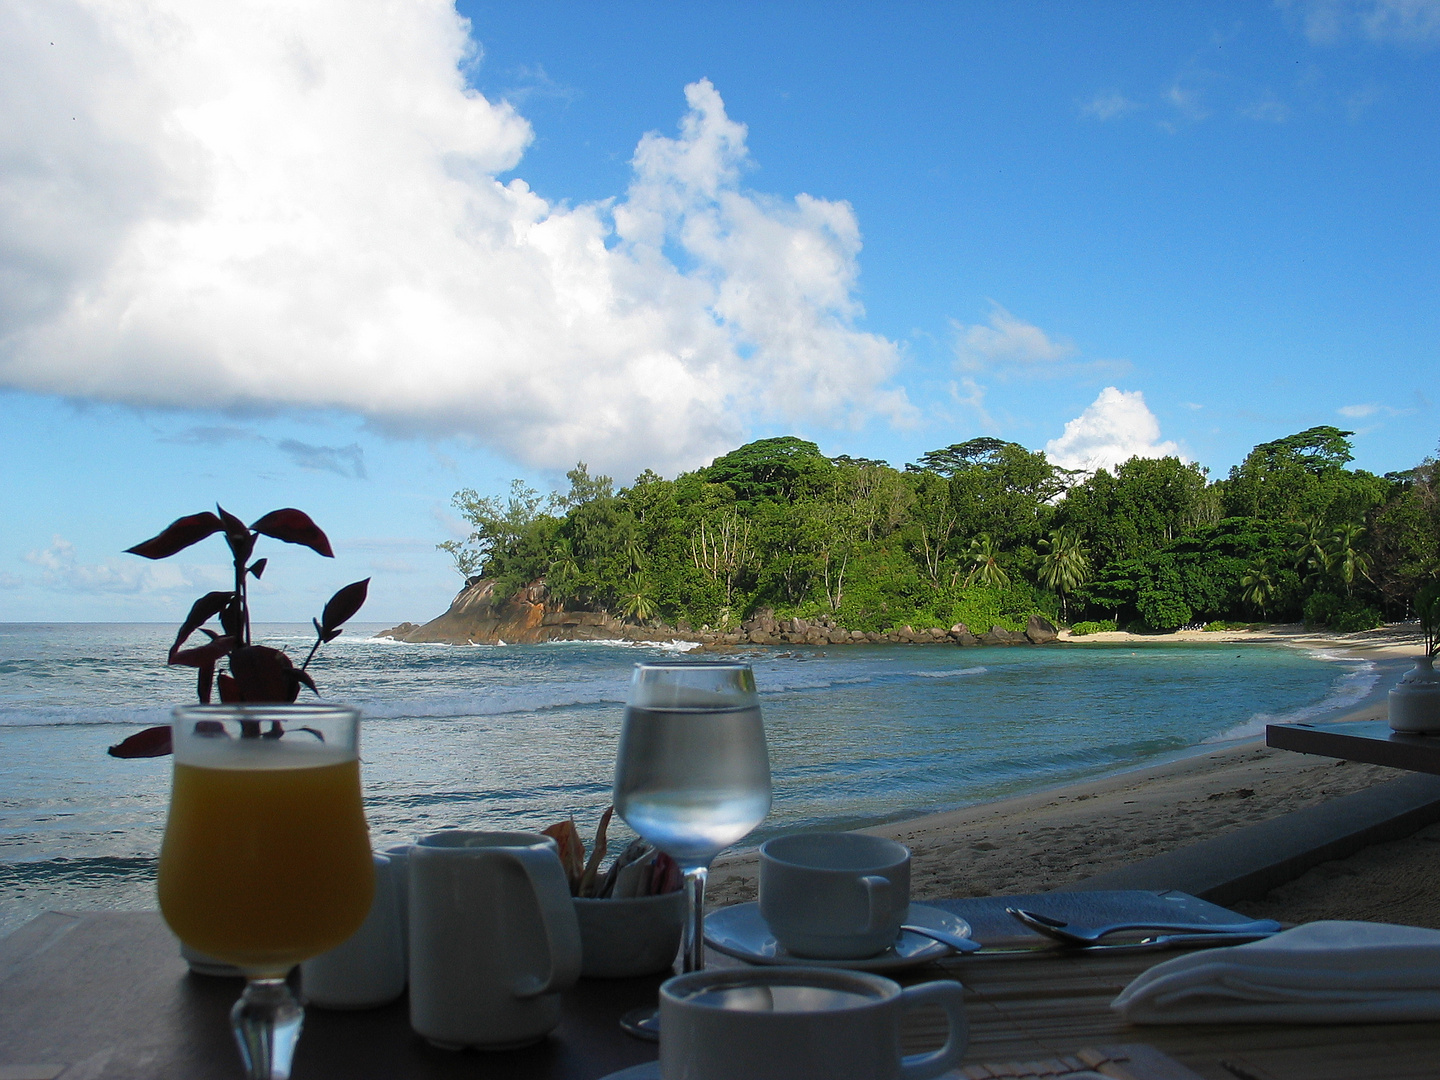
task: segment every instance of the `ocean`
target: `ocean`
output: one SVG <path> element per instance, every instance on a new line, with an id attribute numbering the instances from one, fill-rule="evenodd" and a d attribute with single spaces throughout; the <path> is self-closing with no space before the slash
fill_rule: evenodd
<path id="1" fill-rule="evenodd" d="M 745 843 L 802 827 L 853 827 L 963 806 L 1090 778 L 1262 733 L 1264 723 L 1322 719 L 1359 707 L 1407 667 L 1270 645 L 1219 643 L 1064 647 L 862 646 L 750 650 L 766 724 L 775 793 L 771 816 Z M 367 813 L 377 849 L 446 827 L 539 829 L 572 815 L 587 838 L 607 803 L 624 698 L 634 662 L 684 650 L 622 643 L 555 643 L 520 646 L 411 645 L 370 637 L 382 626 L 360 624 L 323 649 L 310 668 L 324 698 L 363 709 L 362 753 Z M 0 935 L 47 909 L 154 907 L 153 880 L 168 794 L 170 759 L 116 760 L 105 749 L 135 729 L 167 721 L 170 705 L 194 701 L 194 671 L 164 666 L 173 626 L 145 624 L 0 624 Z M 304 625 L 261 625 L 256 638 L 302 658 L 313 636 Z"/>

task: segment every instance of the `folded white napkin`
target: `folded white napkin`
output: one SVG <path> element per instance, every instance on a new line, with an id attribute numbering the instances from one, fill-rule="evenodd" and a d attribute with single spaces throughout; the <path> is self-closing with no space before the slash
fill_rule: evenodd
<path id="1" fill-rule="evenodd" d="M 1440 931 L 1379 923 L 1328 921 L 1305 924 L 1249 944 L 1193 952 L 1157 965 L 1134 979 L 1110 1005 L 1127 1020 L 1136 1024 L 1279 1022 L 1307 1023 L 1419 1021 L 1440 1019 Z"/>

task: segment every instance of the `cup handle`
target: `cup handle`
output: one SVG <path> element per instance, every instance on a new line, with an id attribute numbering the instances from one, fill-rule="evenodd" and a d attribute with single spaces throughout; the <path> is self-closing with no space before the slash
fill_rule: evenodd
<path id="1" fill-rule="evenodd" d="M 863 932 L 871 935 L 882 930 L 894 919 L 891 904 L 892 884 L 888 878 L 876 875 L 867 875 L 859 879 L 865 891 L 868 910 L 868 920 Z"/>
<path id="2" fill-rule="evenodd" d="M 515 978 L 510 991 L 519 999 L 527 999 L 569 988 L 579 979 L 581 965 L 581 945 L 578 927 L 567 879 L 554 851 L 547 849 L 507 852 L 515 859 L 529 885 L 545 936 L 549 970 L 545 975 L 525 974 Z M 563 904 L 557 903 L 557 898 L 563 899 Z"/>
<path id="3" fill-rule="evenodd" d="M 964 991 L 960 983 L 948 980 L 937 980 L 903 989 L 901 997 L 901 1010 L 907 1013 L 923 1005 L 934 1004 L 942 1008 L 948 1020 L 948 1032 L 945 1044 L 938 1050 L 926 1053 L 906 1056 L 901 1059 L 899 1076 L 904 1080 L 924 1080 L 937 1076 L 958 1063 L 968 1044 L 968 1023 L 964 1009 Z"/>

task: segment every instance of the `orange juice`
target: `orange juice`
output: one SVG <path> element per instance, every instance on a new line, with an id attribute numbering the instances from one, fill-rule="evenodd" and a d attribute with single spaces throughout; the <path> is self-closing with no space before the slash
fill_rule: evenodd
<path id="1" fill-rule="evenodd" d="M 213 765 L 175 764 L 169 815 L 159 863 L 158 893 L 161 910 L 172 931 L 191 947 L 256 973 L 282 973 L 301 960 L 333 948 L 348 938 L 367 917 L 374 891 L 373 865 L 361 799 L 358 761 L 309 754 L 291 755 L 272 744 L 236 764 L 216 755 Z"/>

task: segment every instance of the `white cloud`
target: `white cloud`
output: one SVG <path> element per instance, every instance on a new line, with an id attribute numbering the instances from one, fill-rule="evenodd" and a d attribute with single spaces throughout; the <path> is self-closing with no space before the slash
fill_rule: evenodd
<path id="1" fill-rule="evenodd" d="M 1066 468 L 1091 470 L 1114 467 L 1134 457 L 1155 458 L 1175 455 L 1185 460 L 1176 443 L 1169 441 L 1161 442 L 1159 422 L 1148 408 L 1140 391 L 1126 392 L 1107 386 L 1082 414 L 1066 424 L 1062 435 L 1046 444 L 1045 451 L 1051 461 Z"/>
<path id="2" fill-rule="evenodd" d="M 973 369 L 1004 363 L 1027 365 L 1054 363 L 1071 357 L 1077 350 L 1071 342 L 1053 339 L 1040 328 L 1017 318 L 993 300 L 988 325 L 968 325 L 952 321 L 957 334 L 957 357 L 962 367 Z"/>
<path id="3" fill-rule="evenodd" d="M 998 427 L 990 414 L 985 407 L 986 388 L 970 377 L 965 376 L 958 383 L 952 380 L 949 384 L 950 398 L 958 405 L 972 412 L 982 431 L 989 433 L 998 432 Z"/>
<path id="4" fill-rule="evenodd" d="M 1081 116 L 1094 118 L 1102 122 L 1115 119 L 1141 107 L 1117 91 L 1116 92 L 1098 93 L 1088 101 L 1081 103 L 1079 110 Z"/>
<path id="5" fill-rule="evenodd" d="M 1362 36 L 1376 42 L 1408 44 L 1424 44 L 1440 42 L 1440 0 L 1277 0 L 1280 6 L 1297 14 L 1307 38 L 1314 44 L 1332 44 L 1352 36 Z"/>
<path id="6" fill-rule="evenodd" d="M 1186 122 L 1195 123 L 1206 119 L 1209 115 L 1209 110 L 1204 106 L 1200 91 L 1183 85 L 1178 79 L 1164 94 L 1165 99 L 1175 111 L 1179 119 Z M 1161 126 L 1173 131 L 1175 127 L 1174 122 L 1163 122 Z"/>
<path id="7" fill-rule="evenodd" d="M 1381 410 L 1381 405 L 1374 403 L 1365 403 L 1340 407 L 1337 411 L 1340 415 L 1347 418 L 1356 419 L 1364 418 L 1373 415 Z"/>
<path id="8" fill-rule="evenodd" d="M 1289 119 L 1291 111 L 1289 106 L 1272 95 L 1267 95 L 1249 106 L 1243 107 L 1240 111 L 1243 116 L 1258 121 L 1272 123 L 1282 123 Z"/>
<path id="9" fill-rule="evenodd" d="M 149 561 L 112 559 L 100 564 L 84 564 L 79 561 L 73 543 L 56 534 L 48 548 L 27 552 L 23 560 L 39 569 L 42 584 L 50 589 L 91 594 L 190 594 L 231 587 L 229 574 L 226 567 Z"/>
<path id="10" fill-rule="evenodd" d="M 628 191 L 611 200 L 572 207 L 543 201 L 520 179 L 499 179 L 519 165 L 533 132 L 521 115 L 465 87 L 461 69 L 474 53 L 466 22 L 443 0 L 283 2 L 20 0 L 0 12 L 0 231 L 0 386 L 147 406 L 343 408 L 395 433 L 471 435 L 531 467 L 565 467 L 581 457 L 606 471 L 692 466 L 735 443 L 752 420 L 859 424 L 875 416 L 904 421 L 915 413 L 902 392 L 885 385 L 899 360 L 893 342 L 856 329 L 859 227 L 850 205 L 801 195 L 788 200 L 745 190 L 746 135 L 707 80 L 688 86 L 679 137 L 643 136 Z"/>

